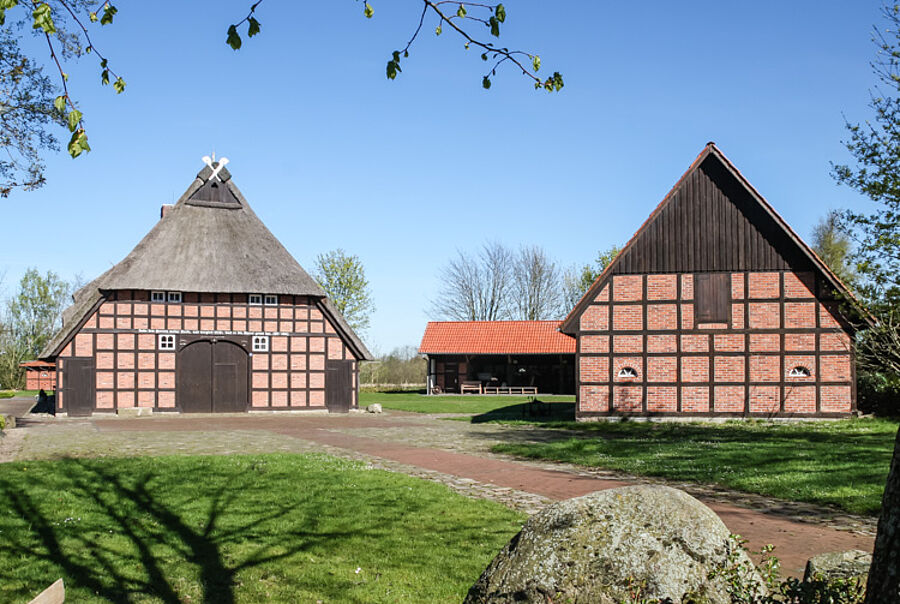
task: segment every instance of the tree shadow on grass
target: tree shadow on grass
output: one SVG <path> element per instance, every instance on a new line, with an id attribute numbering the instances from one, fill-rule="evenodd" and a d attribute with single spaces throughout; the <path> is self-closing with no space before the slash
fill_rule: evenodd
<path id="1" fill-rule="evenodd" d="M 195 474 L 193 490 L 178 484 L 173 497 L 171 484 L 161 482 L 157 472 L 144 471 L 134 477 L 112 470 L 102 463 L 68 458 L 64 478 L 57 473 L 50 479 L 35 473 L 27 477 L 28 485 L 0 477 L 0 496 L 8 507 L 8 512 L 25 530 L 3 530 L 3 547 L 8 558 L 39 567 L 25 574 L 34 581 L 42 574 L 62 575 L 70 589 L 79 588 L 111 602 L 129 602 L 150 597 L 173 604 L 185 601 L 184 576 L 195 575 L 204 602 L 234 604 L 236 578 L 239 572 L 290 557 L 307 549 L 366 533 L 351 525 L 346 531 L 317 531 L 316 517 L 330 513 L 325 500 L 312 507 L 304 500 L 302 512 L 295 498 L 282 503 L 256 499 L 253 506 L 236 501 L 254 488 L 253 477 L 236 472 L 216 488 L 205 489 L 202 473 Z M 64 493 L 67 501 L 75 500 L 81 516 L 59 520 L 54 495 Z M 288 516 L 300 512 L 309 531 L 293 523 L 284 528 Z M 244 548 L 237 555 L 231 546 L 239 544 Z"/>
<path id="2" fill-rule="evenodd" d="M 477 423 L 520 421 L 540 424 L 554 422 L 575 421 L 575 403 L 557 402 L 550 403 L 537 400 L 529 402 L 510 405 L 492 410 L 472 417 L 470 422 Z"/>

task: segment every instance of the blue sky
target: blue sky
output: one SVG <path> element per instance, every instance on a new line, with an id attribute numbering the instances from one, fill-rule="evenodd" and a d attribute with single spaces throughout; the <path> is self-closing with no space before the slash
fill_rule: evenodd
<path id="1" fill-rule="evenodd" d="M 267 0 L 257 9 L 263 32 L 236 53 L 224 44 L 226 27 L 246 15 L 250 1 L 184 2 L 160 12 L 155 2 L 121 2 L 115 24 L 95 33 L 94 41 L 129 84 L 123 96 L 100 84 L 95 56 L 69 65 L 71 89 L 86 116 L 92 152 L 74 161 L 63 154 L 48 157 L 45 188 L 0 200 L 5 227 L 0 256 L 7 296 L 28 266 L 91 279 L 124 257 L 157 220 L 160 204 L 173 202 L 186 189 L 210 152 L 229 157 L 231 174 L 258 215 L 302 265 L 311 270 L 316 254 L 340 247 L 362 258 L 378 305 L 365 341 L 377 352 L 420 341 L 429 301 L 439 289 L 438 270 L 459 249 L 471 251 L 487 240 L 542 246 L 563 266 L 590 261 L 598 251 L 628 239 L 708 141 L 712 139 L 803 237 L 830 207 L 866 208 L 867 202 L 829 177 L 830 162 L 846 162 L 844 119 L 865 120 L 874 51 L 870 35 L 880 16 L 878 2 L 815 1 L 738 3 L 712 2 L 549 2 L 509 0 L 501 44 L 540 53 L 544 72 L 562 71 L 567 85 L 559 95 L 539 92 L 511 69 L 502 69 L 489 92 L 481 88 L 484 63 L 448 31 L 436 39 L 430 22 L 393 83 L 383 73 L 390 52 L 406 43 L 417 22 L 420 4 L 414 0 L 371 0 L 376 16 L 368 21 L 356 1 L 305 2 Z"/>

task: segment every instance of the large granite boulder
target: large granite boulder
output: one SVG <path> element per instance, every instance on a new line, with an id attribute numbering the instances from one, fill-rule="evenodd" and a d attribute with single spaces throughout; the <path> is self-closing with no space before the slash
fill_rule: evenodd
<path id="1" fill-rule="evenodd" d="M 744 564 L 743 580 L 761 587 L 762 583 L 745 551 L 739 549 L 724 524 L 713 511 L 683 491 L 663 486 L 642 485 L 606 490 L 551 505 L 533 516 L 490 564 L 468 593 L 466 604 L 489 603 L 559 602 L 617 604 L 639 589 L 644 598 L 670 598 L 675 602 L 682 602 L 687 594 L 696 602 L 731 603 L 722 579 L 709 579 L 710 571 L 736 564 Z"/>
<path id="2" fill-rule="evenodd" d="M 804 575 L 804 581 L 810 581 L 818 578 L 828 581 L 839 579 L 859 578 L 865 585 L 872 559 L 872 554 L 859 550 L 847 550 L 820 554 L 808 560 Z"/>

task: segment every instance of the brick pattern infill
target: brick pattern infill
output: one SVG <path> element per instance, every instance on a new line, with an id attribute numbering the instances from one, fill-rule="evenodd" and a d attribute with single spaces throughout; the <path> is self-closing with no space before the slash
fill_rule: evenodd
<path id="1" fill-rule="evenodd" d="M 57 403 L 59 411 L 65 412 L 65 360 L 72 357 L 93 357 L 95 367 L 96 410 L 112 410 L 145 406 L 162 412 L 180 405 L 176 399 L 177 351 L 183 347 L 185 338 L 222 338 L 237 342 L 250 353 L 250 406 L 256 409 L 325 407 L 325 366 L 327 359 L 352 361 L 352 406 L 356 406 L 357 361 L 315 299 L 299 296 L 279 296 L 275 305 L 250 304 L 247 294 L 211 294 L 183 293 L 181 303 L 153 303 L 148 291 L 119 291 L 110 293 L 60 354 Z M 268 351 L 252 350 L 253 335 L 268 337 Z M 160 338 L 163 334 L 175 336 L 175 350 L 164 350 Z"/>
<path id="2" fill-rule="evenodd" d="M 610 413 L 644 414 L 815 415 L 849 415 L 854 409 L 852 340 L 838 319 L 833 302 L 818 298 L 812 272 L 728 272 L 730 319 L 725 323 L 694 323 L 695 290 L 693 274 L 613 275 L 580 317 L 577 362 L 577 409 L 581 418 Z"/>

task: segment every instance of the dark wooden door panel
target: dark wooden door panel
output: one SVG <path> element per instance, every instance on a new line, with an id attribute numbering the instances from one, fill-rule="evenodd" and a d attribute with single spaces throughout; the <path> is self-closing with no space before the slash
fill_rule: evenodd
<path id="1" fill-rule="evenodd" d="M 91 416 L 95 403 L 95 370 L 93 358 L 71 358 L 65 360 L 65 393 L 64 402 L 69 416 Z"/>
<path id="2" fill-rule="evenodd" d="M 212 341 L 199 340 L 191 343 L 179 351 L 176 366 L 176 398 L 183 413 L 208 413 L 212 411 Z"/>
<path id="3" fill-rule="evenodd" d="M 213 364 L 213 410 L 217 412 L 241 412 L 246 411 L 248 403 L 248 355 L 239 345 L 226 341 L 217 341 L 213 348 L 214 353 Z"/>
<path id="4" fill-rule="evenodd" d="M 349 412 L 352 400 L 352 361 L 328 360 L 326 364 L 325 394 L 326 406 L 330 412 L 339 413 L 345 413 Z"/>
<path id="5" fill-rule="evenodd" d="M 694 276 L 695 323 L 728 323 L 730 318 L 731 291 L 730 286 L 730 273 L 701 273 Z"/>

